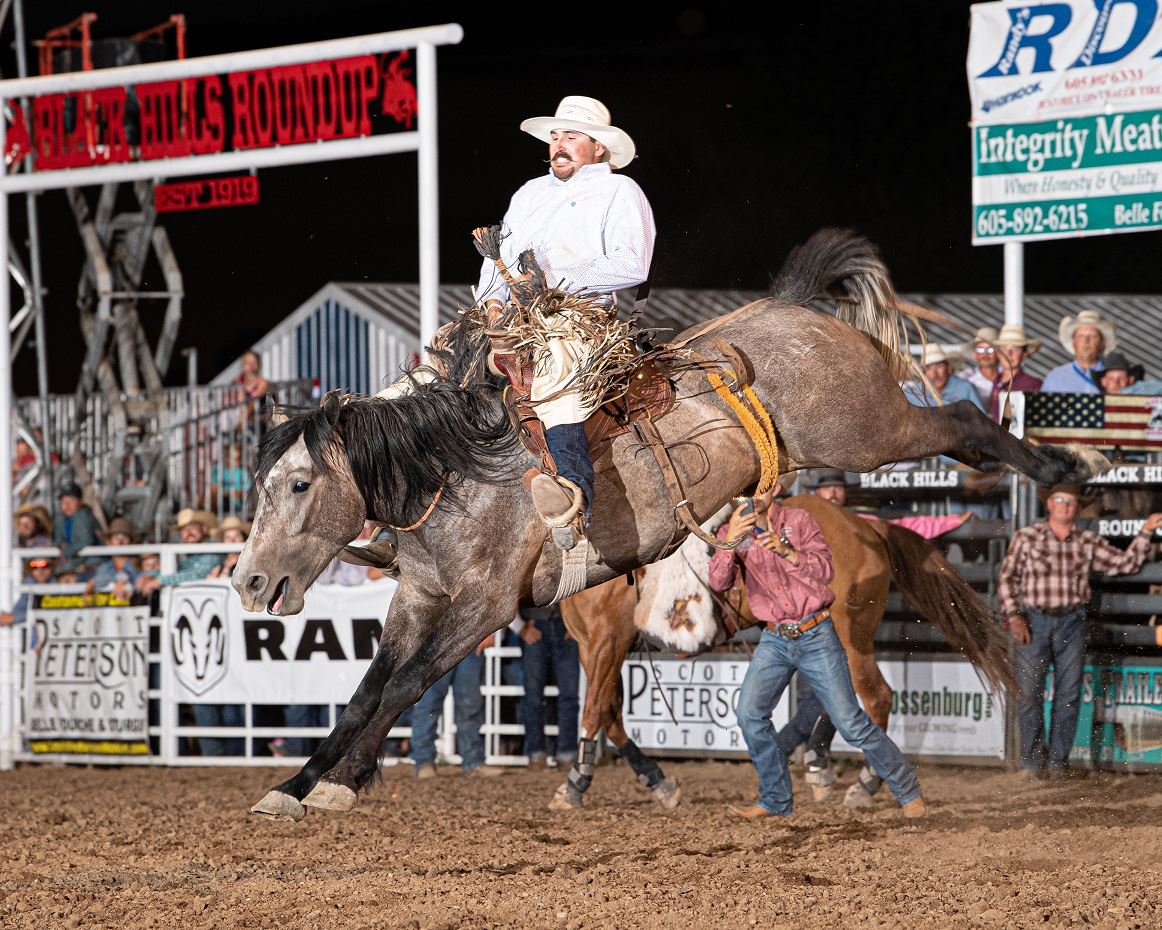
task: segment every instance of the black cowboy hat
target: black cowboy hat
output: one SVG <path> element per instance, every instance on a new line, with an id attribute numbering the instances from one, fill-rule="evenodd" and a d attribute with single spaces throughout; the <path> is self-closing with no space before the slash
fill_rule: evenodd
<path id="1" fill-rule="evenodd" d="M 817 468 L 811 470 L 808 475 L 807 485 L 811 490 L 832 486 L 849 486 L 847 479 L 846 472 L 840 469 L 832 468 Z"/>
<path id="2" fill-rule="evenodd" d="M 1117 370 L 1125 371 L 1135 380 L 1143 379 L 1145 372 L 1143 366 L 1130 363 L 1128 359 L 1123 353 L 1116 351 L 1110 353 L 1103 358 L 1101 374 Z"/>

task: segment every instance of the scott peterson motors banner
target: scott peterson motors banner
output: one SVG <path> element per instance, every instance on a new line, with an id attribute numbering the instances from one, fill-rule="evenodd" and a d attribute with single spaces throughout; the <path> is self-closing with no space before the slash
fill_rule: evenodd
<path id="1" fill-rule="evenodd" d="M 148 670 L 149 608 L 130 607 L 106 594 L 37 596 L 29 613 L 36 643 L 26 662 L 27 742 L 30 753 L 60 755 L 140 756 L 148 754 Z"/>

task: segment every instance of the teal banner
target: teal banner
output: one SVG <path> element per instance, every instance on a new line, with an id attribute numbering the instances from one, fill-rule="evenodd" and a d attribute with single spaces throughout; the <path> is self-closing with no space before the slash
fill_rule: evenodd
<path id="1" fill-rule="evenodd" d="M 990 239 L 1045 238 L 1089 232 L 1112 232 L 1162 228 L 1162 192 L 1118 195 L 1071 200 L 1048 200 L 975 206 L 974 211 L 974 241 L 979 242 Z"/>
<path id="2" fill-rule="evenodd" d="M 1087 663 L 1084 674 L 1078 725 L 1071 760 L 1082 766 L 1109 769 L 1162 767 L 1162 664 L 1119 663 Z M 1052 673 L 1047 678 L 1045 710 L 1045 726 L 1049 728 L 1052 691 Z"/>

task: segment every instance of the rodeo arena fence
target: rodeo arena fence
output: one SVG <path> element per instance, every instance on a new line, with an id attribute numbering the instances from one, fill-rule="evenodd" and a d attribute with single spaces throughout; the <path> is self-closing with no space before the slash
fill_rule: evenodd
<path id="1" fill-rule="evenodd" d="M 26 624 L 0 628 L 0 768 L 31 761 L 172 765 L 207 764 L 286 764 L 265 749 L 271 739 L 326 736 L 375 651 L 396 583 L 388 579 L 352 587 L 317 585 L 309 591 L 303 613 L 288 618 L 246 613 L 226 579 L 211 579 L 164 588 L 152 605 L 132 606 L 75 586 L 20 586 L 32 598 Z M 1150 561 L 1137 575 L 1099 579 L 1095 585 L 1080 719 L 1073 756 L 1078 765 L 1130 771 L 1162 767 L 1162 625 L 1162 595 L 1148 592 L 1162 581 L 1162 564 Z M 964 658 L 950 650 L 939 629 L 907 611 L 894 591 L 879 631 L 880 666 L 894 693 L 888 733 L 911 757 L 925 761 L 998 766 L 1016 762 L 1016 731 L 1013 711 Z M 696 658 L 646 650 L 630 656 L 622 672 L 625 727 L 643 750 L 667 757 L 746 758 L 733 712 L 754 639 L 745 631 L 725 645 Z M 996 608 L 997 575 L 1013 530 L 1036 520 L 1036 496 L 1028 480 L 1015 475 L 987 476 L 935 458 L 851 476 L 848 504 L 889 515 L 972 511 L 977 516 L 941 539 L 957 572 Z M 515 708 L 521 693 L 518 647 L 502 645 L 502 635 L 485 652 L 484 681 L 486 762 L 524 765 L 517 740 L 524 733 Z M 1119 546 L 1139 531 L 1150 495 L 1162 485 L 1162 456 L 1148 450 L 1124 460 L 1092 488 L 1115 515 L 1091 519 L 1086 525 Z M 173 571 L 181 554 L 238 551 L 239 545 L 147 545 L 86 550 L 81 556 L 160 553 L 162 576 Z M 316 727 L 296 728 L 271 723 L 270 709 L 289 704 L 327 709 Z M 439 729 L 438 750 L 444 761 L 457 761 L 451 695 Z M 234 740 L 232 755 L 200 755 L 202 740 Z M 207 726 L 197 707 L 231 708 L 229 721 Z M 778 726 L 795 710 L 793 688 L 773 714 Z M 55 549 L 18 550 L 16 560 L 57 554 Z M 388 739 L 409 737 L 408 727 L 396 727 Z"/>

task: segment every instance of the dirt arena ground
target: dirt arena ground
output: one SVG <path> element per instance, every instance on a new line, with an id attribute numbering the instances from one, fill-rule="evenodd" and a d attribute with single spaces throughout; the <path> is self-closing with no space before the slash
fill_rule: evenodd
<path id="1" fill-rule="evenodd" d="M 405 769 L 387 769 L 385 782 L 348 815 L 313 812 L 300 824 L 267 822 L 246 811 L 280 775 L 277 770 L 24 767 L 0 776 L 4 800 L 0 823 L 0 928 L 25 928 L 318 928 L 322 930 L 519 927 L 577 930 L 582 927 L 885 928 L 1041 927 L 1154 928 L 1162 926 L 1162 777 L 1101 776 L 1067 784 L 1033 784 L 1000 772 L 929 767 L 920 772 L 934 813 L 922 824 L 906 823 L 887 799 L 871 812 L 850 812 L 837 804 L 813 805 L 800 793 L 794 818 L 750 824 L 730 819 L 723 805 L 753 798 L 754 770 L 738 763 L 670 763 L 666 767 L 684 783 L 685 803 L 672 814 L 657 808 L 621 766 L 600 768 L 584 814 L 553 815 L 544 807 L 561 774 L 518 770 L 501 779 L 465 778 L 445 769 L 437 779 L 418 783 Z"/>

